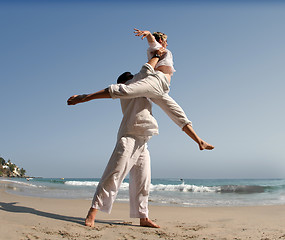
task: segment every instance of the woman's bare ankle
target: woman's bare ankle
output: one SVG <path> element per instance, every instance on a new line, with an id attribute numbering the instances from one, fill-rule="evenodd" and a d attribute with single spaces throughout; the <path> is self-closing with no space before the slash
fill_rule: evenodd
<path id="1" fill-rule="evenodd" d="M 214 146 L 210 145 L 212 144 L 209 144 L 206 142 L 202 140 L 199 142 L 199 146 L 200 150 L 206 150 L 204 149 L 209 150 L 215 149 L 214 148 Z"/>

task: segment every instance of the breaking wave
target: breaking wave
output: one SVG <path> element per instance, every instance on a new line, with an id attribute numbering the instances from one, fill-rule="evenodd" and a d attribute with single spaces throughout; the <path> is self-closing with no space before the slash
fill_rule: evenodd
<path id="1" fill-rule="evenodd" d="M 161 191 L 176 192 L 174 191 L 181 192 L 206 193 L 234 193 L 245 194 L 258 193 L 262 193 L 271 189 L 271 187 L 269 186 L 247 185 L 233 185 L 211 186 L 201 186 L 185 184 L 174 185 L 168 184 L 151 184 L 150 191 Z M 90 186 L 90 187 L 94 186 L 94 187 L 98 186 L 99 182 L 97 181 L 66 181 L 65 184 L 75 186 Z M 123 190 L 128 190 L 129 188 L 129 183 L 125 182 L 124 181 L 121 185 L 120 189 Z"/>

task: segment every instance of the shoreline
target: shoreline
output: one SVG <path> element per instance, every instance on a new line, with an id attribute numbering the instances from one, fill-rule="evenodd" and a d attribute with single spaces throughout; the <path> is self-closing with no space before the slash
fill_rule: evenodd
<path id="1" fill-rule="evenodd" d="M 174 207 L 178 206 L 185 207 L 206 207 L 229 206 L 264 206 L 281 205 L 285 204 L 285 180 L 272 180 L 268 179 L 260 180 L 233 179 L 225 180 L 212 180 L 202 179 L 198 180 L 188 179 L 184 179 L 183 181 L 170 179 L 154 179 L 151 186 L 149 201 L 150 205 Z M 19 179 L 0 179 L 0 187 L 3 186 L 8 193 L 25 196 L 49 198 L 70 199 L 83 199 L 92 200 L 95 189 L 99 182 L 99 179 L 75 178 L 67 179 L 56 179 L 48 178 L 46 179 L 32 179 L 28 181 Z M 116 199 L 118 202 L 127 203 L 129 199 L 129 184 L 126 180 L 121 186 Z"/>
<path id="2" fill-rule="evenodd" d="M 84 220 L 91 203 L 91 201 L 82 199 L 66 199 L 44 198 L 25 196 L 7 193 L 4 189 L 0 189 L 0 224 L 1 238 L 6 239 L 119 239 L 173 239 L 177 240 L 188 239 L 285 239 L 285 205 L 238 207 L 174 207 L 156 206 L 150 205 L 150 218 L 160 225 L 161 229 L 153 229 L 140 227 L 138 219 L 129 218 L 129 203 L 115 203 L 111 215 L 98 211 L 94 229 L 84 226 Z"/>

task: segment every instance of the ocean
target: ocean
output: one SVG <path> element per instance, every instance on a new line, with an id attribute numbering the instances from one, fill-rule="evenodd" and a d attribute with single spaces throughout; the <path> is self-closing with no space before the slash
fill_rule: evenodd
<path id="1" fill-rule="evenodd" d="M 247 206 L 270 205 L 276 205 L 285 204 L 285 179 L 168 179 L 152 179 L 149 201 L 151 205 L 181 206 L 186 207 L 231 206 Z M 57 178 L 32 178 L 28 180 L 19 178 L 0 178 L 0 187 L 4 188 L 7 192 L 20 195 L 50 198 L 81 199 L 87 199 L 91 200 L 99 181 L 97 178 L 67 178 L 63 179 Z M 128 202 L 128 192 L 129 183 L 127 178 L 121 185 L 116 201 L 121 202 Z"/>

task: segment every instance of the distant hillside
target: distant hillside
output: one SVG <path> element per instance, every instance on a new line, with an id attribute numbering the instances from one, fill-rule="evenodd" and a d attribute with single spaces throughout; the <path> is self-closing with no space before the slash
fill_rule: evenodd
<path id="1" fill-rule="evenodd" d="M 22 167 L 21 170 L 17 165 L 13 163 L 9 160 L 6 162 L 4 158 L 0 157 L 0 177 L 26 177 L 26 169 L 25 171 Z"/>

